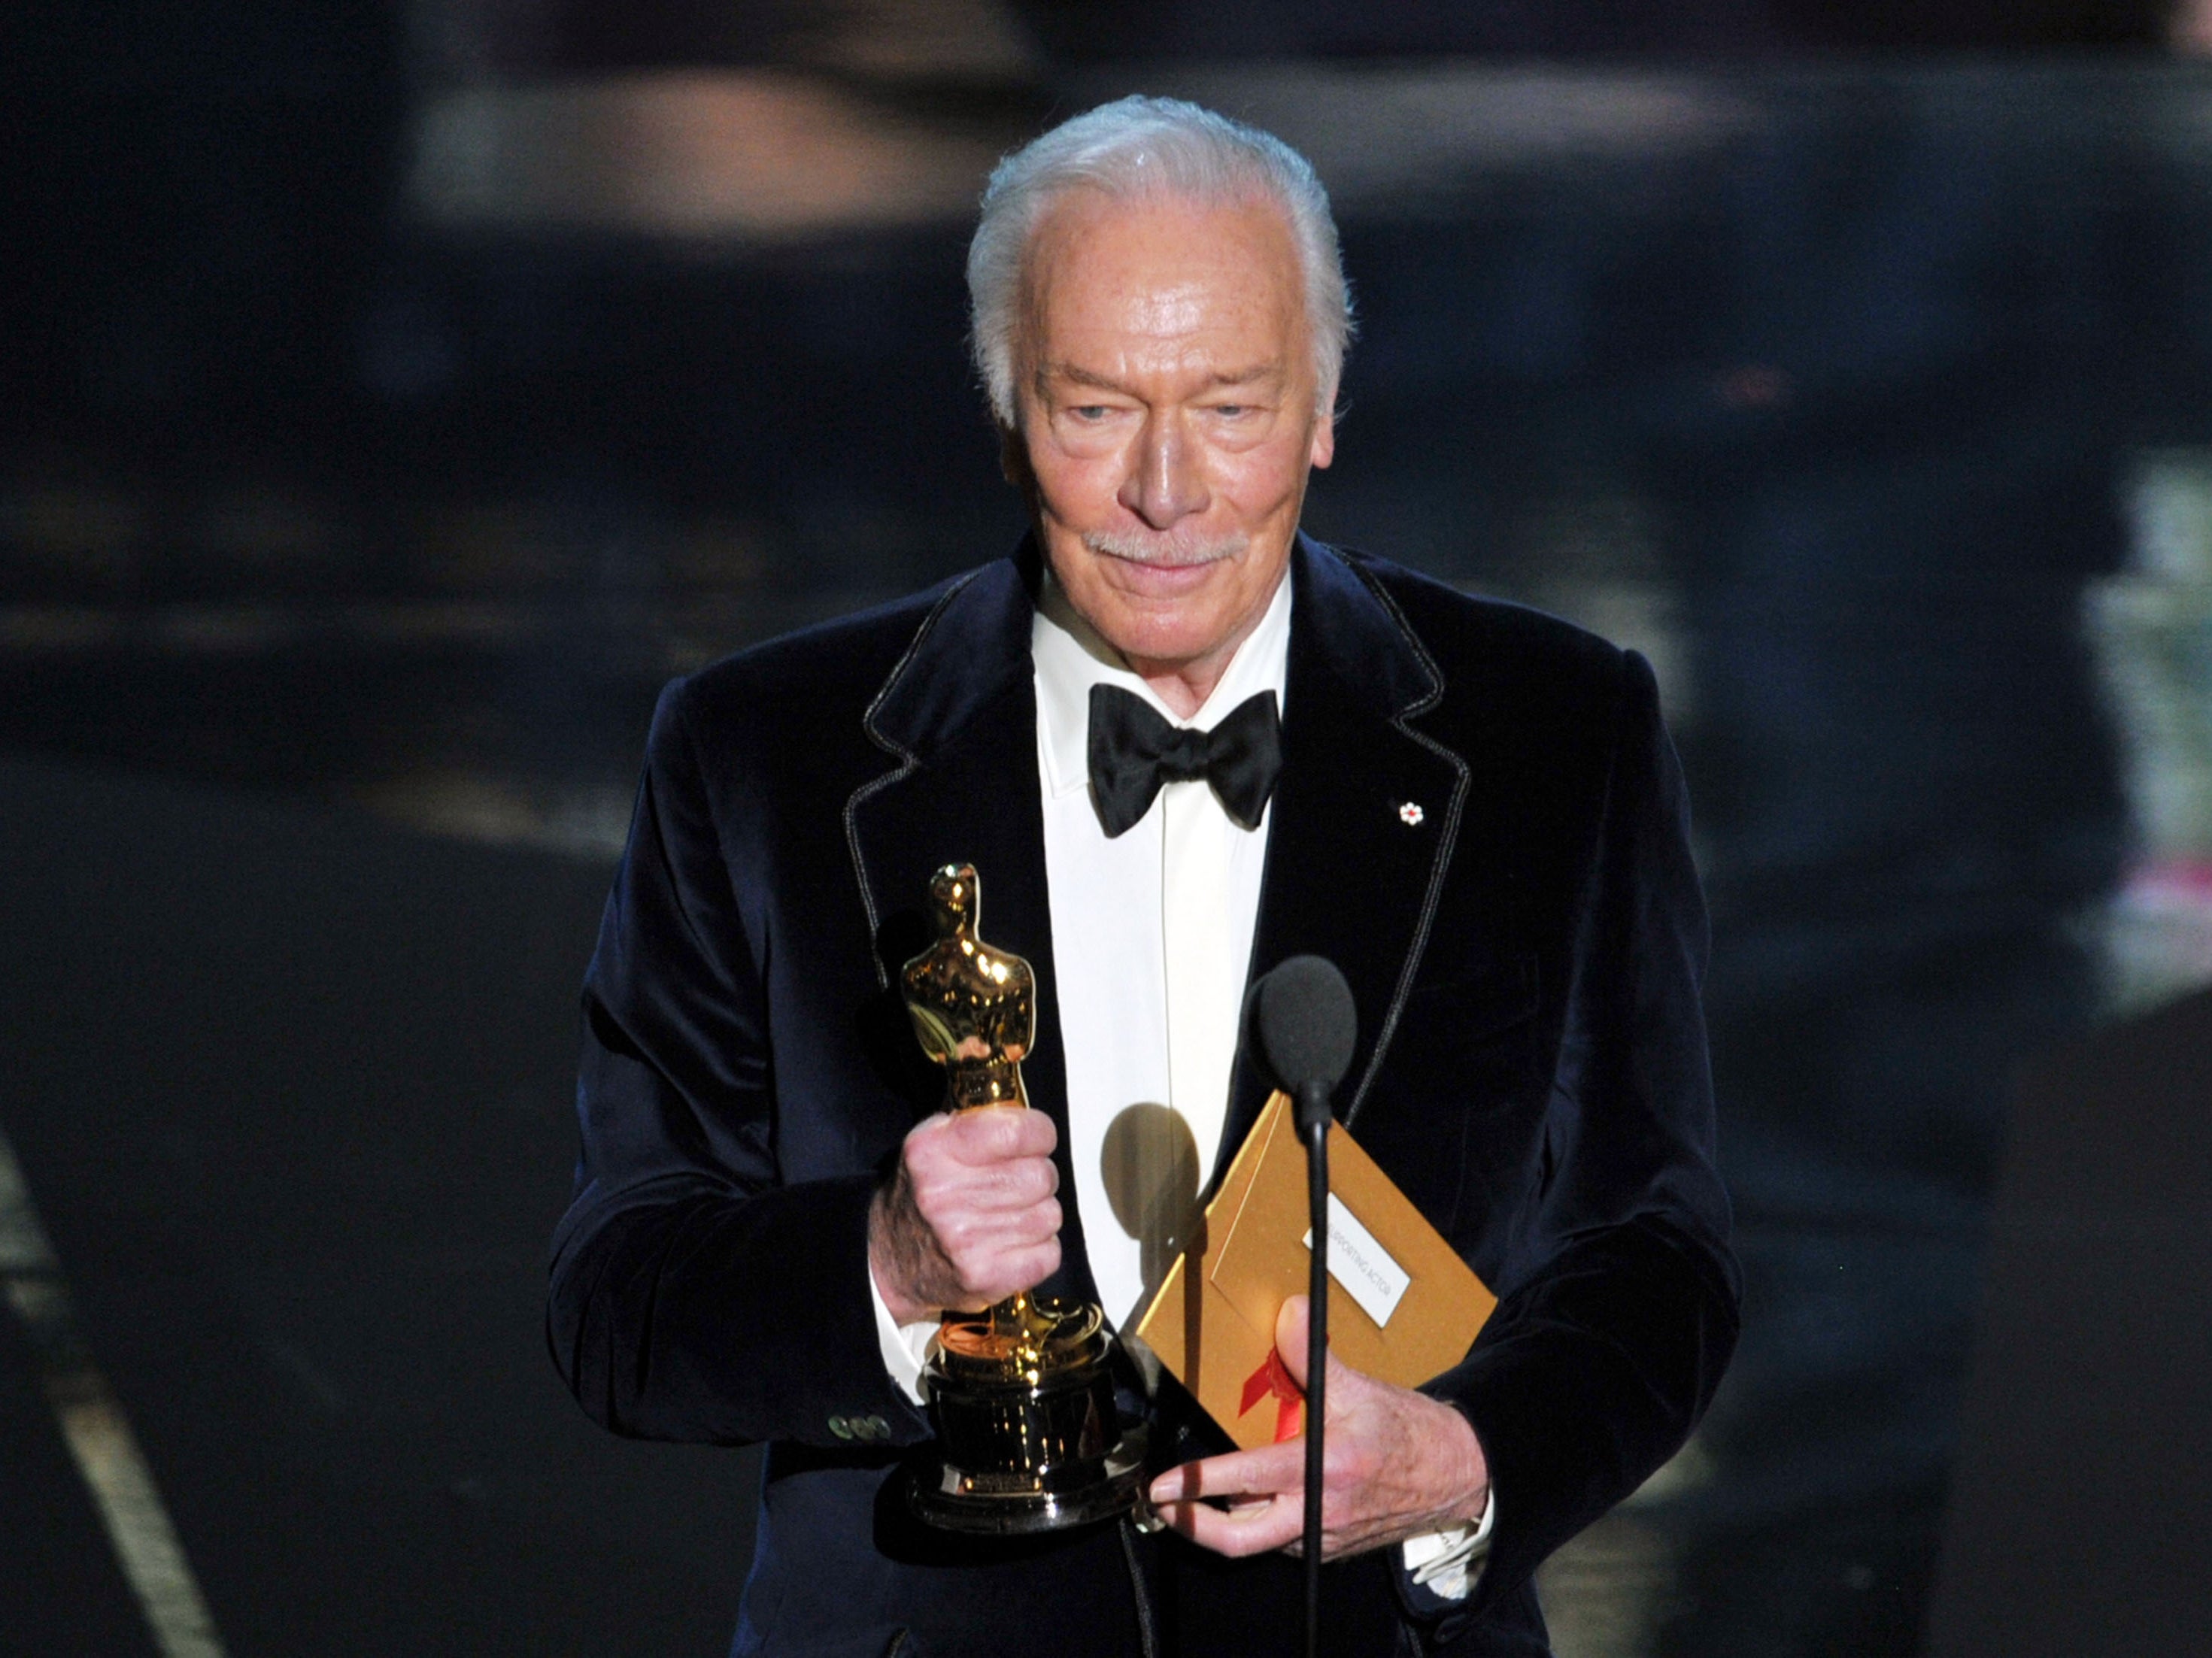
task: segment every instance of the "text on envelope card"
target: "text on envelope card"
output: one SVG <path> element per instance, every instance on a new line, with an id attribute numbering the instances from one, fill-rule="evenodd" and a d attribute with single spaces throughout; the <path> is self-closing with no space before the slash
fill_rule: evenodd
<path id="1" fill-rule="evenodd" d="M 1385 1327 L 1411 1283 L 1409 1276 L 1333 1192 L 1328 1198 L 1328 1272 L 1379 1327 Z M 1301 1240 L 1305 1248 L 1311 1248 L 1312 1235 L 1310 1228 Z"/>

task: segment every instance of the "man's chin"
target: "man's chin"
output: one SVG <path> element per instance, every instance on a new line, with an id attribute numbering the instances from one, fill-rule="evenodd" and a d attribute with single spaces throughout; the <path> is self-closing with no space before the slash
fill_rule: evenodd
<path id="1" fill-rule="evenodd" d="M 1240 537 L 1238 548 L 1193 562 L 1186 553 L 1171 554 L 1165 561 L 1121 556 L 1079 542 L 1062 554 L 1073 568 L 1060 568 L 1060 580 L 1077 610 L 1107 643 L 1132 662 L 1170 663 L 1195 660 L 1217 650 L 1247 605 L 1244 579 L 1252 555 L 1250 539 Z"/>
<path id="2" fill-rule="evenodd" d="M 1121 596 L 1100 607 L 1103 614 L 1091 619 L 1098 634 L 1129 663 L 1160 665 L 1190 662 L 1206 656 L 1218 647 L 1227 629 L 1216 606 Z"/>

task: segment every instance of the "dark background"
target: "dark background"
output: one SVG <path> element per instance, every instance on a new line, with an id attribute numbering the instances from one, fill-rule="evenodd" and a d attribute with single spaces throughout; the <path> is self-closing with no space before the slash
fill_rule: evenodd
<path id="1" fill-rule="evenodd" d="M 230 1652 L 714 1652 L 726 1644 L 750 1544 L 750 1455 L 605 1440 L 561 1395 L 538 1335 L 544 1241 L 566 1194 L 574 999 L 657 686 L 729 648 L 919 585 L 1004 550 L 1020 525 L 963 350 L 962 249 L 988 161 L 1058 117 L 1131 89 L 1182 94 L 1267 125 L 1312 155 L 1335 196 L 1360 313 L 1335 468 L 1315 480 L 1310 526 L 1474 587 L 1555 608 L 1653 655 L 1689 771 L 1717 942 L 1708 1007 L 1748 1295 L 1744 1347 L 1705 1430 L 1648 1491 L 1559 1558 L 1545 1586 L 1562 1658 L 1914 1653 L 1935 1590 L 2015 1066 L 2212 977 L 2212 80 L 2185 53 L 2204 26 L 2172 6 L 2071 3 L 1264 4 L 1155 0 L 338 0 L 18 8 L 0 22 L 0 1110 L 96 1359 L 129 1414 Z M 154 1650 L 48 1409 L 23 1331 L 0 1314 L 0 1651 Z"/>

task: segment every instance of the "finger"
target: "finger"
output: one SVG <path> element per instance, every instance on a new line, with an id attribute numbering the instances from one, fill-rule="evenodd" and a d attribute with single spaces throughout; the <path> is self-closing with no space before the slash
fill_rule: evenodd
<path id="1" fill-rule="evenodd" d="M 1041 1245 L 1024 1249 L 1003 1252 L 976 1276 L 964 1281 L 969 1294 L 961 1304 L 963 1310 L 980 1310 L 1019 1292 L 1033 1289 L 1057 1271 L 1061 1262 L 1061 1249 L 1056 1238 Z"/>
<path id="2" fill-rule="evenodd" d="M 993 1234 L 1006 1248 L 1028 1248 L 1057 1237 L 1064 1220 L 1063 1212 L 1057 1199 L 1048 1197 L 1039 1202 L 1017 1209 L 992 1212 Z"/>
<path id="3" fill-rule="evenodd" d="M 1285 1492 L 1296 1493 L 1303 1491 L 1303 1442 L 1293 1440 L 1251 1450 L 1230 1453 L 1182 1464 L 1159 1475 L 1150 1488 L 1151 1500 L 1156 1504 L 1206 1497 L 1270 1497 Z"/>
<path id="4" fill-rule="evenodd" d="M 1228 1557 L 1239 1558 L 1279 1549 L 1303 1534 L 1303 1505 L 1296 1497 L 1280 1496 L 1224 1510 L 1204 1502 L 1179 1502 L 1161 1507 L 1158 1511 L 1167 1524 L 1193 1543 Z"/>
<path id="5" fill-rule="evenodd" d="M 944 1213 L 933 1223 L 940 1239 L 953 1251 L 975 1254 L 1004 1248 L 1021 1248 L 1035 1245 L 1057 1235 L 1064 1223 L 1064 1212 L 1057 1199 L 1048 1197 L 1032 1204 L 1006 1208 L 978 1207 L 957 1202 L 946 1204 Z"/>
<path id="6" fill-rule="evenodd" d="M 1285 1300 L 1278 1314 L 1274 1335 L 1277 1351 L 1295 1384 L 1304 1392 L 1308 1384 L 1307 1348 L 1309 1297 L 1295 1294 Z M 1340 1380 L 1349 1378 L 1343 1385 L 1347 1388 L 1356 1388 L 1368 1379 L 1346 1364 L 1333 1351 L 1327 1353 L 1328 1408 L 1331 1418 L 1351 1401 L 1351 1393 L 1339 1390 Z"/>
<path id="7" fill-rule="evenodd" d="M 1016 1209 L 1031 1207 L 1053 1198 L 1060 1187 L 1057 1166 L 1047 1157 L 1021 1158 L 981 1166 L 959 1165 L 959 1188 L 967 1199 L 979 1207 L 993 1209 Z"/>
<path id="8" fill-rule="evenodd" d="M 932 1118 L 919 1124 L 908 1133 L 902 1145 L 900 1154 L 900 1169 L 908 1182 L 917 1181 L 942 1156 L 940 1143 L 945 1132 L 943 1118 Z"/>
<path id="9" fill-rule="evenodd" d="M 901 1163 L 908 1180 L 918 1188 L 943 1180 L 951 1173 L 968 1167 L 955 1152 L 957 1119 L 941 1114 L 923 1121 L 909 1132 L 901 1147 Z"/>
<path id="10" fill-rule="evenodd" d="M 988 1174 L 961 1165 L 908 1179 L 913 1207 L 941 1235 L 988 1235 L 1006 1226 L 1043 1225 L 1046 1230 L 1056 1230 L 1062 1219 L 1055 1193 L 1056 1182 L 1027 1163 L 1000 1166 L 1008 1172 Z"/>
<path id="11" fill-rule="evenodd" d="M 1047 1199 L 1047 1206 L 1036 1211 L 961 1216 L 938 1232 L 940 1250 L 952 1265 L 962 1283 L 969 1287 L 1003 1284 L 1025 1272 L 1036 1260 L 1049 1255 L 1054 1260 L 1038 1277 L 1047 1276 L 1057 1266 L 1059 1218 L 1057 1200 Z M 1013 1288 L 1027 1288 L 1027 1284 L 1014 1284 Z"/>
<path id="12" fill-rule="evenodd" d="M 1049 1157 L 1057 1145 L 1057 1132 L 1050 1117 L 1030 1108 L 1002 1105 L 975 1108 L 958 1112 L 951 1118 L 945 1144 L 955 1157 L 971 1165 L 986 1165 L 1022 1157 Z"/>
<path id="13" fill-rule="evenodd" d="M 1039 1234 L 1039 1242 L 1057 1238 L 1064 1224 L 1064 1213 L 1062 1206 L 1056 1198 L 1047 1197 L 1026 1212 L 1030 1218 L 1030 1223 Z"/>

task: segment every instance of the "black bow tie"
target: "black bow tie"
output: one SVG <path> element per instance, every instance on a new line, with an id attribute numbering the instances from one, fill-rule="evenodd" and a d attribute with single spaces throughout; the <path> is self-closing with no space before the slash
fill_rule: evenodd
<path id="1" fill-rule="evenodd" d="M 1273 689 L 1255 695 L 1236 708 L 1210 731 L 1176 727 L 1137 694 L 1101 683 L 1090 690 L 1088 762 L 1094 800 L 1108 838 L 1118 837 L 1144 817 L 1164 782 L 1205 780 L 1211 784 L 1230 817 L 1247 829 L 1255 829 L 1275 785 L 1281 763 L 1280 724 L 1276 696 Z"/>

